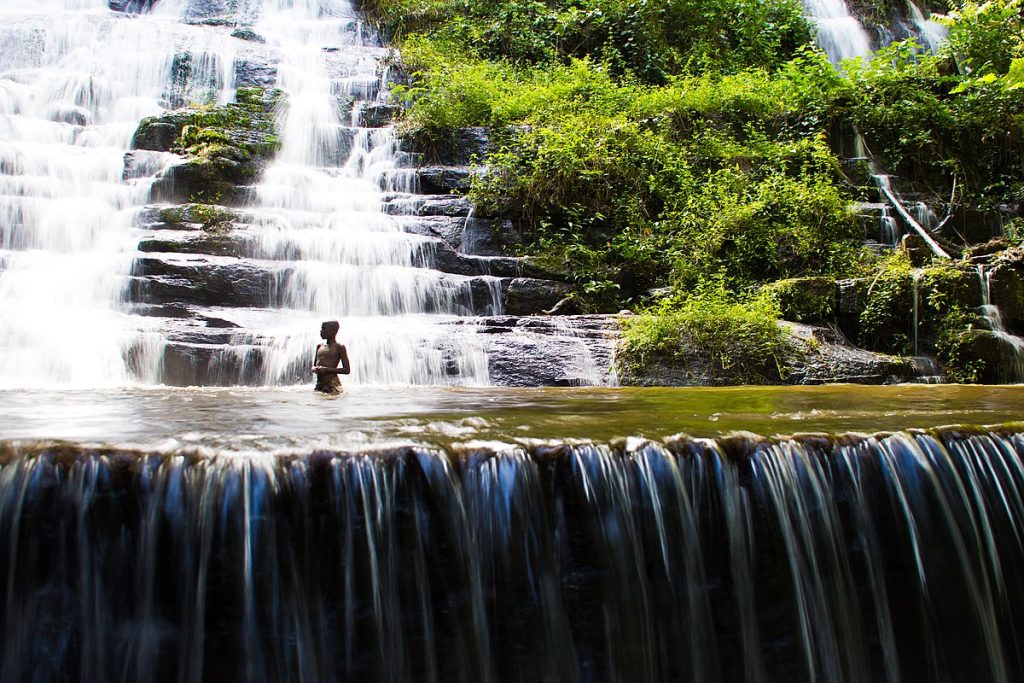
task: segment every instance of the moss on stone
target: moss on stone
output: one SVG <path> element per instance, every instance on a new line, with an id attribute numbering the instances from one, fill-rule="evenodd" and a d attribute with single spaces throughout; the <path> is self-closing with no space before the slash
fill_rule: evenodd
<path id="1" fill-rule="evenodd" d="M 823 322 L 832 319 L 836 304 L 836 283 L 831 277 L 806 277 L 780 280 L 766 286 L 763 291 L 777 299 L 783 319 L 797 322 Z"/>

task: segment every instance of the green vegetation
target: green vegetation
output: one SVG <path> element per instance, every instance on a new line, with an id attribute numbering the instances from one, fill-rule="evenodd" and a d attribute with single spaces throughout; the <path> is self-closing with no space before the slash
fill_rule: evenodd
<path id="1" fill-rule="evenodd" d="M 765 294 L 774 298 L 778 303 L 781 316 L 787 320 L 811 323 L 819 323 L 831 320 L 835 309 L 835 280 L 827 277 L 810 277 L 779 280 L 768 285 L 762 290 Z"/>
<path id="2" fill-rule="evenodd" d="M 740 301 L 721 288 L 707 285 L 681 301 L 664 301 L 657 307 L 643 314 L 623 319 L 624 370 L 628 373 L 640 369 L 657 357 L 669 357 L 690 365 L 687 369 L 696 376 L 702 373 L 713 375 L 721 384 L 776 383 L 785 372 L 786 358 L 791 349 L 786 336 L 778 324 L 779 308 L 771 296 L 759 296 Z"/>
<path id="3" fill-rule="evenodd" d="M 277 149 L 279 144 L 274 131 L 274 111 L 280 95 L 279 91 L 265 91 L 259 88 L 239 88 L 236 93 L 236 102 L 221 106 L 202 105 L 185 112 L 179 134 L 171 150 L 191 157 L 198 162 L 211 162 L 238 170 L 239 181 L 251 180 L 259 169 L 253 160 L 268 159 Z"/>
<path id="4" fill-rule="evenodd" d="M 210 232 L 226 232 L 230 230 L 236 217 L 234 211 L 215 205 L 195 202 L 188 204 L 171 206 L 161 209 L 158 214 L 161 221 L 171 225 L 198 224 L 203 231 Z"/>
<path id="5" fill-rule="evenodd" d="M 873 198 L 873 189 L 845 174 L 840 159 L 852 155 L 853 131 L 859 131 L 876 161 L 899 176 L 902 190 L 924 193 L 962 215 L 995 216 L 996 205 L 1024 203 L 1024 23 L 1020 0 L 958 1 L 945 19 L 951 37 L 937 55 L 926 54 L 911 41 L 891 45 L 869 61 L 855 60 L 836 70 L 813 44 L 798 0 L 572 0 L 568 1 L 369 0 L 364 6 L 396 41 L 410 82 L 394 92 L 407 106 L 404 127 L 424 148 L 441 147 L 463 127 L 488 126 L 492 133 L 492 150 L 478 162 L 490 170 L 474 180 L 471 195 L 482 213 L 515 217 L 527 239 L 522 249 L 575 284 L 583 310 L 614 311 L 627 306 L 645 313 L 627 327 L 627 348 L 639 360 L 715 325 L 750 342 L 746 332 L 724 324 L 714 311 L 748 307 L 762 288 L 793 319 L 826 321 L 834 310 L 825 285 L 807 302 L 803 291 L 776 281 L 811 278 L 820 283 L 857 277 L 864 304 L 859 342 L 875 350 L 905 354 L 913 349 L 908 323 L 913 279 L 909 263 L 867 251 L 851 202 Z M 953 331 L 970 324 L 965 301 L 945 307 L 938 292 L 950 284 L 927 268 L 917 276 L 921 285 L 935 280 L 921 311 L 929 320 L 928 349 L 950 348 Z M 880 16 L 893 8 L 881 0 L 871 4 Z M 960 228 L 954 221 L 944 235 L 957 241 Z M 708 305 L 707 292 L 717 288 L 717 306 Z M 732 354 L 713 351 L 727 368 Z M 967 371 L 969 363 L 944 354 Z"/>

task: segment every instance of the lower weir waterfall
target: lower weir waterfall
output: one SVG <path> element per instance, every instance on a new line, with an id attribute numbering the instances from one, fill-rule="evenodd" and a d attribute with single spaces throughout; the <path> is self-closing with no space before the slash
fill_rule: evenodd
<path id="1" fill-rule="evenodd" d="M 0 680 L 263 681 L 822 681 L 1015 681 L 1024 676 L 1019 634 L 1024 625 L 1024 436 L 1012 431 L 946 430 L 869 436 L 631 440 L 612 447 L 589 444 L 451 450 L 415 447 L 347 454 L 316 453 L 302 457 L 203 457 L 55 446 L 6 446 L 0 468 L 0 591 Z"/>

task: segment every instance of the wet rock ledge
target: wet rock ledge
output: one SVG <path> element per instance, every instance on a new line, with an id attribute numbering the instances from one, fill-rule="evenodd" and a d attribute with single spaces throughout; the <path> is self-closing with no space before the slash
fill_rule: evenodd
<path id="1" fill-rule="evenodd" d="M 280 91 L 253 87 L 237 89 L 236 102 L 224 105 L 177 110 L 143 120 L 133 137 L 132 148 L 139 151 L 172 152 L 185 156 L 184 161 L 171 167 L 153 186 L 153 201 L 171 203 L 202 202 L 212 204 L 239 205 L 250 199 L 246 187 L 254 181 L 279 147 L 274 131 L 274 111 L 281 96 Z M 125 169 L 130 169 L 134 163 L 133 153 L 129 153 Z"/>

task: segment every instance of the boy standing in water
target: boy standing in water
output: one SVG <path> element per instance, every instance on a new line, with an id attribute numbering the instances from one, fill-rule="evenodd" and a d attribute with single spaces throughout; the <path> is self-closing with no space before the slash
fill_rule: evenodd
<path id="1" fill-rule="evenodd" d="M 337 394 L 342 392 L 339 374 L 350 374 L 350 365 L 345 346 L 338 343 L 336 339 L 340 326 L 337 321 L 328 321 L 321 324 L 320 335 L 327 343 L 316 346 L 315 357 L 315 363 L 311 370 L 316 376 L 315 391 L 331 394 Z"/>

